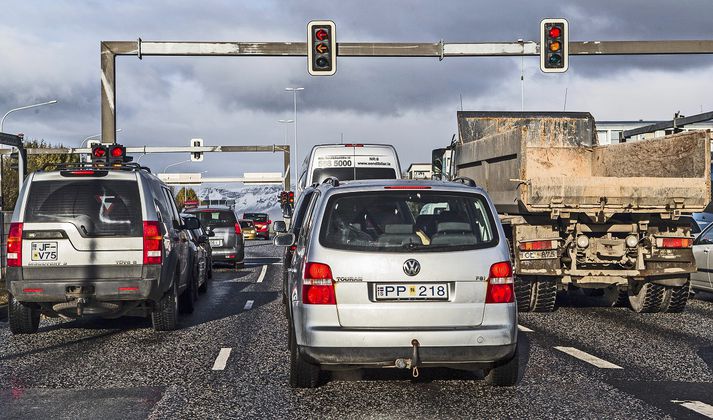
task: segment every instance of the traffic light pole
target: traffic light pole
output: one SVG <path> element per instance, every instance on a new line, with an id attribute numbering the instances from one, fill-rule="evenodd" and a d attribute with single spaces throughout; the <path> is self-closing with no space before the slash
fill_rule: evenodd
<path id="1" fill-rule="evenodd" d="M 140 60 L 145 56 L 294 56 L 308 57 L 307 42 L 199 42 L 143 41 L 139 37 L 138 41 L 101 41 L 101 102 L 102 142 L 107 143 L 115 143 L 116 115 L 116 87 L 115 70 L 116 56 L 137 56 Z M 539 43 L 532 41 L 511 42 L 467 43 L 337 43 L 337 56 L 354 57 L 435 57 L 441 60 L 447 57 L 524 56 L 539 56 Z M 655 55 L 686 54 L 713 54 L 713 40 L 666 40 L 662 41 L 595 41 L 569 42 L 569 55 L 599 56 L 604 55 Z"/>

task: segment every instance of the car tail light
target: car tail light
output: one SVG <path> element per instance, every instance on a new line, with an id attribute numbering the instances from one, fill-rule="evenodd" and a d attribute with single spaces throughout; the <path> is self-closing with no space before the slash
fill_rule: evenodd
<path id="1" fill-rule="evenodd" d="M 336 304 L 336 299 L 331 269 L 327 264 L 309 262 L 305 264 L 302 294 L 303 303 L 308 304 L 325 304 L 332 305 Z"/>
<path id="2" fill-rule="evenodd" d="M 505 261 L 493 264 L 490 269 L 486 295 L 486 304 L 505 303 L 509 303 L 514 302 L 514 284 L 512 268 L 510 262 Z"/>
<path id="3" fill-rule="evenodd" d="M 22 264 L 22 245 L 23 223 L 11 223 L 7 239 L 7 263 L 8 267 L 20 267 Z"/>
<path id="4" fill-rule="evenodd" d="M 162 264 L 162 241 L 163 239 L 160 231 L 159 222 L 155 221 L 143 221 L 143 265 L 156 264 Z"/>
<path id="5" fill-rule="evenodd" d="M 656 243 L 657 247 L 662 248 L 690 248 L 692 245 L 692 238 L 668 237 L 656 237 Z"/>
<path id="6" fill-rule="evenodd" d="M 45 289 L 41 288 L 23 288 L 23 293 L 43 293 Z"/>
<path id="7" fill-rule="evenodd" d="M 396 186 L 385 186 L 384 189 L 393 190 L 424 190 L 431 189 L 431 187 L 430 186 L 410 185 L 398 185 Z"/>
<path id="8" fill-rule="evenodd" d="M 139 291 L 139 287 L 132 286 L 129 286 L 125 287 L 118 287 L 118 291 L 121 292 L 135 292 Z"/>
<path id="9" fill-rule="evenodd" d="M 559 240 L 553 239 L 551 240 L 546 240 L 524 241 L 519 243 L 519 249 L 522 251 L 552 250 L 557 249 Z"/>
<path id="10" fill-rule="evenodd" d="M 362 144 L 346 144 L 343 146 L 348 147 L 364 147 L 364 145 Z"/>
<path id="11" fill-rule="evenodd" d="M 242 230 L 239 223 L 235 223 L 234 228 L 235 226 L 235 231 L 236 235 L 240 235 L 242 232 Z"/>

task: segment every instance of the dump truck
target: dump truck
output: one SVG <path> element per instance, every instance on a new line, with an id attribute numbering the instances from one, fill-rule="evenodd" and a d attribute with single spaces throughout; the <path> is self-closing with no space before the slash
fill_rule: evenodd
<path id="1" fill-rule="evenodd" d="M 512 254 L 517 302 L 520 311 L 546 312 L 555 310 L 557 293 L 581 289 L 585 294 L 603 296 L 613 305 L 627 305 L 637 312 L 679 312 L 684 310 L 689 294 L 689 275 L 696 270 L 692 247 L 691 227 L 680 216 L 702 211 L 711 201 L 711 179 L 710 131 L 694 131 L 653 139 L 606 145 L 598 145 L 594 118 L 588 113 L 560 112 L 480 112 L 462 111 L 457 114 L 458 134 L 447 148 L 433 150 L 434 175 L 446 179 L 469 178 L 487 190 L 503 223 Z"/>

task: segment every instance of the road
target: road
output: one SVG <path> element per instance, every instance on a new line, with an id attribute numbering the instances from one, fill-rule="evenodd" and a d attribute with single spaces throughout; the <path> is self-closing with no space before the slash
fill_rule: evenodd
<path id="1" fill-rule="evenodd" d="M 132 317 L 115 320 L 43 321 L 37 335 L 12 337 L 5 323 L 0 321 L 0 417 L 5 418 L 296 418 L 661 418 L 705 418 L 702 412 L 713 418 L 713 295 L 698 294 L 684 314 L 636 314 L 626 309 L 597 307 L 597 300 L 578 295 L 561 300 L 561 308 L 550 314 L 522 314 L 520 339 L 524 372 L 517 388 L 491 388 L 476 373 L 422 369 L 419 381 L 411 382 L 409 372 L 392 370 L 336 373 L 326 385 L 314 390 L 293 390 L 288 387 L 289 354 L 286 347 L 287 326 L 279 296 L 280 278 L 278 251 L 268 242 L 250 242 L 245 270 L 216 270 L 210 289 L 198 302 L 194 314 L 181 317 L 179 331 L 156 334 L 147 320 Z"/>

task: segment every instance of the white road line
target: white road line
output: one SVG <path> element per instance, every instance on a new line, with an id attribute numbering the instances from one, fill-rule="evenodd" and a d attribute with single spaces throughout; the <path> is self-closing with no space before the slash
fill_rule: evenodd
<path id="1" fill-rule="evenodd" d="M 680 404 L 681 406 L 707 417 L 713 419 L 713 406 L 707 404 L 700 401 L 680 400 L 672 400 L 671 402 L 676 404 Z"/>
<path id="2" fill-rule="evenodd" d="M 518 325 L 518 330 L 522 332 L 524 332 L 531 333 L 535 331 L 531 329 L 521 325 Z"/>
<path id="3" fill-rule="evenodd" d="M 263 265 L 259 276 L 257 282 L 258 283 L 259 283 L 263 282 L 265 277 L 268 265 Z"/>
<path id="4" fill-rule="evenodd" d="M 606 369 L 624 369 L 619 366 L 585 352 L 575 348 L 571 347 L 567 347 L 555 346 L 554 348 L 567 354 L 590 364 L 599 368 Z"/>
<path id="5" fill-rule="evenodd" d="M 221 349 L 213 365 L 212 370 L 224 370 L 226 366 L 227 362 L 233 348 L 221 348 Z"/>
<path id="6" fill-rule="evenodd" d="M 245 305 L 244 308 L 244 310 L 250 310 L 252 307 L 254 303 L 254 300 L 248 300 Z"/>

